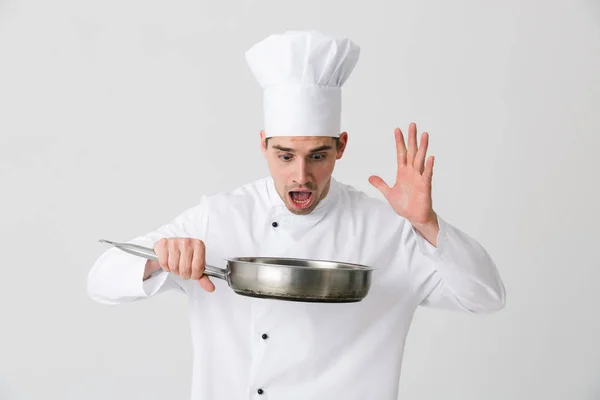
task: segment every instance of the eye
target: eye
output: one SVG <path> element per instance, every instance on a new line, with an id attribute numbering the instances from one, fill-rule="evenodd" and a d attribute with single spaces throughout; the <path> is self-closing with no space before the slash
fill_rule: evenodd
<path id="1" fill-rule="evenodd" d="M 312 159 L 318 161 L 322 160 L 326 158 L 326 154 L 322 153 L 312 154 Z"/>
<path id="2" fill-rule="evenodd" d="M 281 160 L 286 161 L 290 161 L 292 159 L 292 155 L 288 154 L 280 154 L 279 157 Z"/>

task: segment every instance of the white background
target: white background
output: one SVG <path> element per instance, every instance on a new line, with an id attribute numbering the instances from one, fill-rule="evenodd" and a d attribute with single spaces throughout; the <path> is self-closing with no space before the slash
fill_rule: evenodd
<path id="1" fill-rule="evenodd" d="M 86 276 L 95 259 L 106 249 L 97 239 L 126 240 L 163 224 L 198 200 L 202 194 L 231 189 L 269 173 L 260 153 L 261 93 L 244 60 L 242 52 L 269 34 L 286 30 L 317 29 L 329 34 L 349 36 L 362 47 L 361 59 L 344 89 L 343 125 L 350 135 L 348 152 L 336 167 L 335 177 L 378 196 L 366 180 L 370 174 L 380 174 L 391 183 L 395 172 L 393 128 L 415 122 L 431 135 L 430 154 L 435 155 L 434 207 L 443 217 L 479 240 L 495 259 L 507 288 L 507 306 L 501 313 L 483 317 L 419 309 L 408 342 L 401 382 L 401 399 L 511 400 L 516 399 L 600 399 L 600 321 L 598 241 L 599 171 L 596 160 L 600 143 L 600 1 L 583 1 L 316 1 L 250 1 L 162 0 L 49 1 L 3 0 L 0 4 L 0 242 L 2 252 L 0 295 L 0 399 L 188 399 L 190 386 L 191 351 L 185 299 L 175 292 L 132 305 L 112 307 L 95 304 L 86 295 Z"/>

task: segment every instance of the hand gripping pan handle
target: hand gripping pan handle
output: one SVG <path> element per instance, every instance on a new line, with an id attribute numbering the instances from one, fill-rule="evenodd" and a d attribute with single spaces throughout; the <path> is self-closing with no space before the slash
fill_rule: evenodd
<path id="1" fill-rule="evenodd" d="M 100 242 L 114 246 L 127 253 L 154 261 L 158 261 L 158 257 L 153 249 L 130 243 L 119 243 L 101 239 Z M 213 277 L 225 280 L 227 280 L 227 270 L 209 265 L 205 265 L 204 275 Z M 151 275 L 152 276 L 158 275 L 160 273 L 165 272 L 162 268 Z"/>

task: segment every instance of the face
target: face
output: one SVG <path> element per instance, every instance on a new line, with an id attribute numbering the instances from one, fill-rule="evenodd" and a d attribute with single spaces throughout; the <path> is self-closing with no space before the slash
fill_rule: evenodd
<path id="1" fill-rule="evenodd" d="M 339 147 L 333 137 L 271 137 L 266 144 L 266 134 L 261 131 L 261 147 L 266 160 L 277 191 L 290 212 L 300 215 L 307 214 L 313 211 L 318 204 L 328 193 L 331 177 L 336 161 L 342 157 L 347 141 L 347 133 L 342 133 L 339 138 Z"/>

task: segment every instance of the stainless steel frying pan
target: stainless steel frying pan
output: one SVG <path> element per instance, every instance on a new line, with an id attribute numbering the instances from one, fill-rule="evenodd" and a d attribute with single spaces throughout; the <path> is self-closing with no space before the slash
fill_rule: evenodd
<path id="1" fill-rule="evenodd" d="M 328 261 L 290 258 L 254 257 L 229 258 L 224 269 L 206 265 L 204 275 L 225 280 L 230 288 L 240 295 L 253 297 L 306 302 L 339 303 L 359 302 L 366 297 L 370 289 L 372 268 L 361 265 Z M 148 259 L 159 261 L 153 249 L 129 243 L 117 243 L 105 240 L 100 241 L 114 246 L 128 253 Z M 161 269 L 157 273 L 166 272 Z"/>

